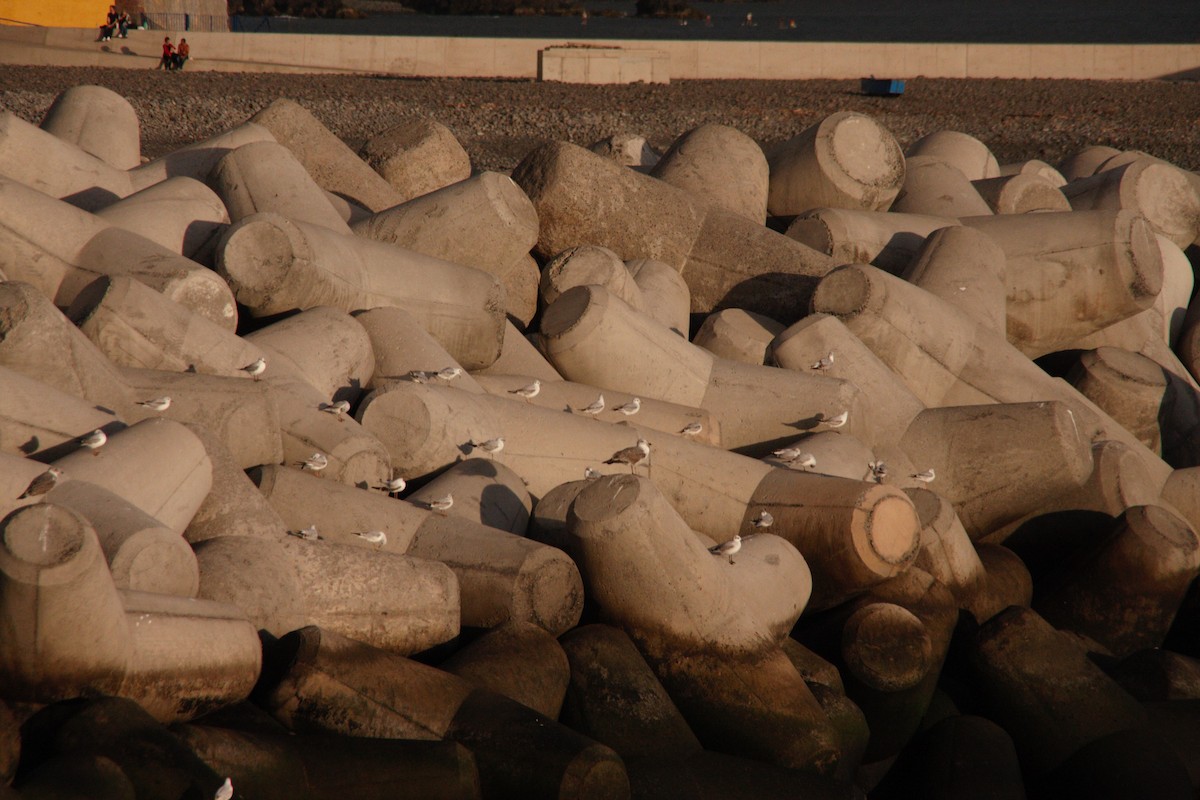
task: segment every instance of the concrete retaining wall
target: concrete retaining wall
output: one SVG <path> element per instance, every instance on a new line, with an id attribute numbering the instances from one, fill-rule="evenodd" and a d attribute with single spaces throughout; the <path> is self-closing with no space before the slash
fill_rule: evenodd
<path id="1" fill-rule="evenodd" d="M 613 41 L 604 45 L 667 53 L 670 79 L 850 79 L 873 75 L 901 78 L 1048 78 L 1136 80 L 1200 76 L 1200 44 L 1166 45 L 885 44 L 821 42 Z M 537 78 L 540 50 L 570 44 L 561 40 L 429 37 L 391 37 L 209 32 L 187 31 L 193 54 L 188 70 L 374 73 L 426 77 Z M 20 28 L 0 26 L 0 63 L 151 68 L 158 62 L 162 31 L 131 31 L 128 40 L 95 43 L 95 29 Z"/>

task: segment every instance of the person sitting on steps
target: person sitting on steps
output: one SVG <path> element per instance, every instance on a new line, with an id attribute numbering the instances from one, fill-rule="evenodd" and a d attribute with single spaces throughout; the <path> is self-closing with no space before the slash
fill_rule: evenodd
<path id="1" fill-rule="evenodd" d="M 159 63 L 156 69 L 160 68 L 168 71 L 174 69 L 174 47 L 169 36 L 164 37 L 162 48 L 162 55 Z"/>
<path id="2" fill-rule="evenodd" d="M 175 51 L 174 62 L 174 68 L 178 70 L 182 70 L 185 63 L 190 57 L 190 48 L 185 37 L 181 39 Z"/>

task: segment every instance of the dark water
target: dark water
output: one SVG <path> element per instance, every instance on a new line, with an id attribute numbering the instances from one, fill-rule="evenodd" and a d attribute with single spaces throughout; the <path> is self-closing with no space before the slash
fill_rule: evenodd
<path id="1" fill-rule="evenodd" d="M 684 27 L 676 21 L 633 18 L 634 3 L 617 0 L 582 0 L 589 13 L 588 25 L 581 25 L 579 17 L 521 17 L 439 16 L 419 14 L 377 14 L 365 20 L 328 20 L 234 17 L 234 30 L 291 33 L 326 33 L 371 35 L 545 38 L 569 40 L 614 39 L 779 40 L 799 41 L 1037 43 L 1192 43 L 1200 41 L 1200 0 L 1152 0 L 1140 4 L 1126 0 L 991 0 L 923 0 L 915 3 L 896 0 L 788 0 L 730 3 L 692 2 L 693 7 L 711 18 L 709 23 L 694 20 Z M 624 12 L 628 17 L 608 17 L 605 12 Z M 753 25 L 745 25 L 747 13 L 751 14 Z"/>

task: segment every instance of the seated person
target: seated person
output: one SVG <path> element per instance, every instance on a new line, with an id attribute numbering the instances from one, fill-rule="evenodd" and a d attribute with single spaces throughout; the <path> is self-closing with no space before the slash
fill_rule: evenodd
<path id="1" fill-rule="evenodd" d="M 174 60 L 175 68 L 181 70 L 190 56 L 190 48 L 187 42 L 186 38 L 181 38 L 175 52 Z"/>

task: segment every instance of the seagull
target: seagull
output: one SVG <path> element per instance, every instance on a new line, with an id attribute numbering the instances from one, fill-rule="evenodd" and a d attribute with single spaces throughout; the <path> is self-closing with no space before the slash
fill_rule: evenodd
<path id="1" fill-rule="evenodd" d="M 817 463 L 816 457 L 811 453 L 803 453 L 795 459 L 789 462 L 789 466 L 798 466 L 805 469 L 811 469 L 815 467 Z"/>
<path id="2" fill-rule="evenodd" d="M 772 456 L 788 462 L 794 461 L 808 454 L 798 447 L 787 447 L 772 451 Z"/>
<path id="3" fill-rule="evenodd" d="M 614 410 L 626 416 L 631 416 L 638 413 L 641 407 L 641 401 L 639 397 L 635 397 L 630 401 L 614 408 Z"/>
<path id="4" fill-rule="evenodd" d="M 602 477 L 602 473 L 596 470 L 589 466 L 586 466 L 584 472 L 584 478 L 587 480 L 599 479 L 598 478 Z"/>
<path id="5" fill-rule="evenodd" d="M 481 442 L 472 441 L 471 445 L 482 450 L 487 453 L 492 457 L 503 450 L 505 445 L 505 441 L 504 437 L 497 437 Z"/>
<path id="6" fill-rule="evenodd" d="M 762 510 L 757 518 L 751 520 L 751 525 L 757 529 L 765 529 L 770 527 L 774 522 L 773 516 L 767 510 Z"/>
<path id="7" fill-rule="evenodd" d="M 605 407 L 605 400 L 603 394 L 600 394 L 597 399 L 587 406 L 579 410 L 583 413 L 594 417 L 603 411 Z"/>
<path id="8" fill-rule="evenodd" d="M 34 478 L 18 499 L 23 499 L 45 494 L 55 487 L 59 478 L 63 475 L 63 471 L 54 467 L 50 467 L 45 471 Z"/>
<path id="9" fill-rule="evenodd" d="M 314 541 L 324 539 L 319 533 L 316 524 L 296 531 L 288 531 L 288 534 L 307 541 Z"/>
<path id="10" fill-rule="evenodd" d="M 387 544 L 387 537 L 385 531 L 376 530 L 367 532 L 356 532 L 355 535 L 372 544 L 382 547 Z"/>
<path id="11" fill-rule="evenodd" d="M 396 494 L 403 491 L 406 487 L 406 480 L 402 477 L 398 477 L 384 481 L 378 488 L 386 490 L 389 495 Z"/>
<path id="12" fill-rule="evenodd" d="M 728 556 L 730 565 L 734 564 L 733 556 L 741 549 L 742 540 L 740 534 L 735 534 L 734 538 L 721 544 L 715 545 L 709 548 L 709 552 L 718 556 Z"/>
<path id="13" fill-rule="evenodd" d="M 447 494 L 444 497 L 430 501 L 426 503 L 429 509 L 436 511 L 445 512 L 449 510 L 453 505 L 454 501 L 452 494 Z"/>
<path id="14" fill-rule="evenodd" d="M 435 373 L 436 377 L 445 381 L 451 381 L 458 377 L 463 373 L 463 368 L 456 366 L 449 366 L 443 368 Z"/>
<path id="15" fill-rule="evenodd" d="M 344 415 L 350 410 L 351 404 L 346 400 L 342 400 L 332 403 L 323 403 L 319 406 L 319 410 L 328 413 L 337 417 L 339 421 L 344 419 Z"/>
<path id="16" fill-rule="evenodd" d="M 829 369 L 835 361 L 834 351 L 830 351 L 827 355 L 810 365 L 810 369 L 819 371 L 823 371 Z"/>
<path id="17" fill-rule="evenodd" d="M 817 414 L 817 421 L 824 424 L 830 428 L 840 428 L 848 421 L 848 411 L 844 411 L 833 417 L 827 417 L 822 413 Z"/>
<path id="18" fill-rule="evenodd" d="M 934 480 L 936 476 L 934 468 L 932 467 L 922 472 L 911 474 L 910 477 L 923 483 L 930 483 Z"/>
<path id="19" fill-rule="evenodd" d="M 695 420 L 687 425 L 679 431 L 680 435 L 687 436 L 695 436 L 702 432 L 703 428 L 702 424 Z"/>
<path id="20" fill-rule="evenodd" d="M 231 779 L 227 777 L 224 782 L 216 791 L 213 797 L 213 800 L 232 800 L 234 793 Z"/>
<path id="21" fill-rule="evenodd" d="M 319 472 L 328 466 L 328 457 L 320 452 L 315 452 L 301 463 L 301 468 L 310 470 L 314 472 Z"/>
<path id="22" fill-rule="evenodd" d="M 156 412 L 162 412 L 168 409 L 172 403 L 172 399 L 168 396 L 164 396 L 144 401 L 138 401 L 137 405 Z"/>
<path id="23" fill-rule="evenodd" d="M 517 389 L 509 390 L 508 393 L 517 395 L 523 398 L 527 401 L 537 396 L 541 389 L 541 381 L 536 379 L 532 383 Z"/>
<path id="24" fill-rule="evenodd" d="M 650 452 L 650 444 L 644 439 L 639 438 L 635 446 L 622 449 L 613 454 L 614 455 L 602 463 L 609 464 L 627 464 L 630 468 L 631 475 L 633 474 L 635 466 L 642 461 L 649 458 Z"/>
<path id="25" fill-rule="evenodd" d="M 877 483 L 881 483 L 887 474 L 887 465 L 881 460 L 877 461 L 872 461 L 868 463 L 869 473 L 874 478 Z"/>
<path id="26" fill-rule="evenodd" d="M 254 380 L 258 380 L 260 376 L 264 373 L 267 365 L 266 358 L 260 357 L 253 362 L 239 369 L 251 376 Z"/>
<path id="27" fill-rule="evenodd" d="M 430 379 L 431 374 L 422 370 L 411 370 L 405 375 L 409 380 L 418 383 L 425 383 Z"/>
<path id="28" fill-rule="evenodd" d="M 80 439 L 80 444 L 92 451 L 93 455 L 98 455 L 101 447 L 107 442 L 108 438 L 102 429 L 96 429 Z"/>

